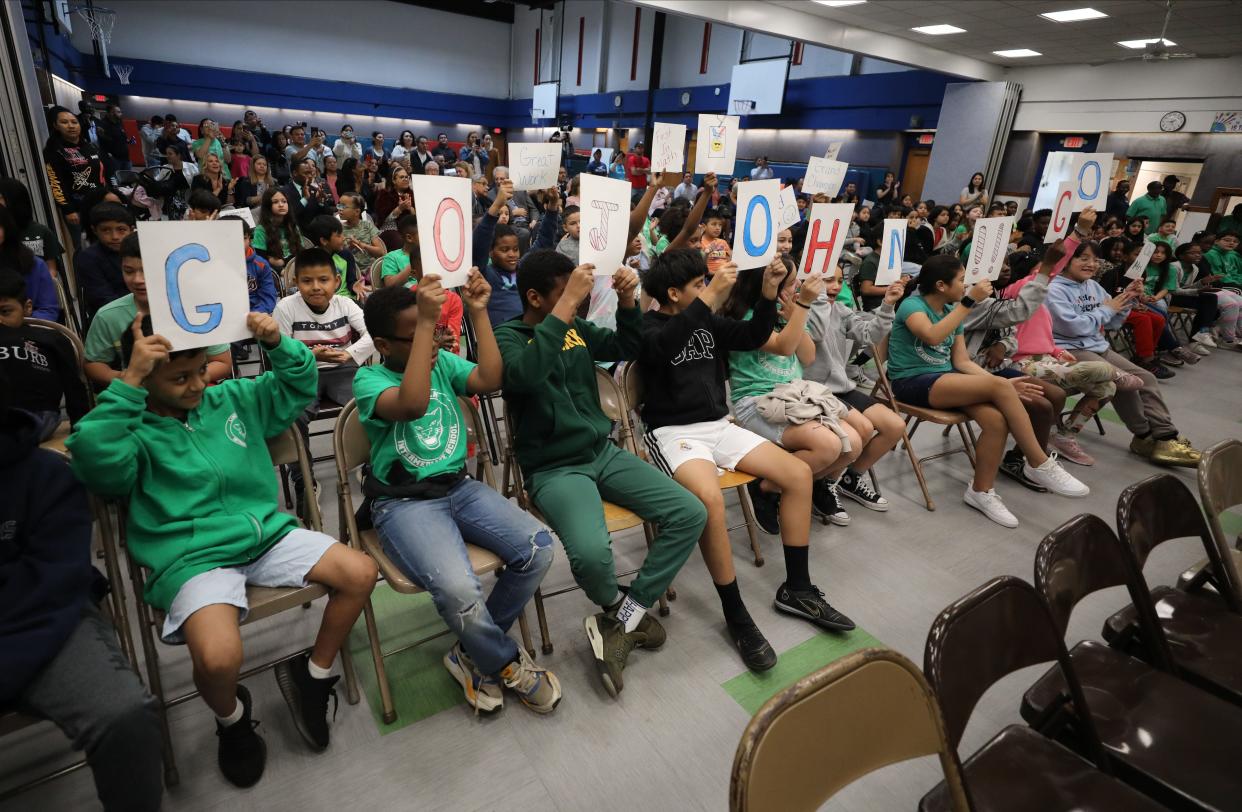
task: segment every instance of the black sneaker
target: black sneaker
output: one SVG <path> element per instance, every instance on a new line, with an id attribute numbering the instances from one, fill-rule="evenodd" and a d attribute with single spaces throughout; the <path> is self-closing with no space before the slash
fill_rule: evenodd
<path id="1" fill-rule="evenodd" d="M 839 526 L 848 526 L 851 520 L 848 514 L 844 509 L 836 492 L 836 483 L 825 478 L 813 481 L 812 498 L 812 512 L 814 516 L 827 519 L 833 524 Z"/>
<path id="2" fill-rule="evenodd" d="M 780 535 L 779 508 L 779 496 L 775 494 L 769 494 L 762 491 L 759 486 L 760 480 L 756 479 L 747 484 L 747 490 L 750 496 L 756 521 L 762 531 L 770 535 Z"/>
<path id="3" fill-rule="evenodd" d="M 260 779 L 264 771 L 266 759 L 266 746 L 264 740 L 254 731 L 259 723 L 251 718 L 252 702 L 247 688 L 239 684 L 237 690 L 238 701 L 242 703 L 243 715 L 239 721 L 226 727 L 217 720 L 218 752 L 218 764 L 222 773 L 233 785 L 244 788 L 254 786 Z"/>
<path id="4" fill-rule="evenodd" d="M 838 481 L 836 487 L 837 493 L 853 500 L 871 510 L 879 512 L 886 512 L 889 508 L 889 503 L 887 499 L 877 493 L 872 487 L 867 474 L 855 474 L 851 471 L 847 470 Z"/>
<path id="5" fill-rule="evenodd" d="M 738 624 L 726 623 L 727 630 L 735 645 L 746 667 L 753 672 L 762 672 L 770 669 L 777 663 L 777 655 L 756 625 L 751 621 L 744 624 Z"/>
<path id="6" fill-rule="evenodd" d="M 822 628 L 834 631 L 850 631 L 857 628 L 851 619 L 836 610 L 824 599 L 824 593 L 813 585 L 807 590 L 793 590 L 782 584 L 777 593 L 774 604 L 776 610 L 804 618 Z"/>
<path id="7" fill-rule="evenodd" d="M 1141 360 L 1135 361 L 1136 365 L 1149 372 L 1159 380 L 1166 380 L 1175 377 L 1176 373 L 1166 367 L 1154 358 L 1146 361 Z"/>
<path id="8" fill-rule="evenodd" d="M 322 752 L 329 744 L 329 731 L 326 712 L 329 696 L 333 702 L 333 719 L 337 710 L 337 696 L 333 686 L 340 680 L 339 675 L 317 680 L 308 673 L 309 653 L 304 653 L 296 658 L 279 663 L 274 670 L 275 677 L 299 733 L 315 752 Z"/>
<path id="9" fill-rule="evenodd" d="M 1160 354 L 1158 362 L 1167 366 L 1178 367 L 1182 366 L 1186 363 L 1181 358 L 1177 356 L 1175 352 L 1170 350 Z"/>
<path id="10" fill-rule="evenodd" d="M 999 471 L 1030 490 L 1041 493 L 1048 493 L 1047 489 L 1027 477 L 1025 473 L 1025 458 L 1015 449 L 1011 449 L 1003 458 Z"/>

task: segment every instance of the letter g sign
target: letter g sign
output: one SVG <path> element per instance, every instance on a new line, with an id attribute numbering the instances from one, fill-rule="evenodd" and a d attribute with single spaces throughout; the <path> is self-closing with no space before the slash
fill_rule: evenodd
<path id="1" fill-rule="evenodd" d="M 165 276 L 168 299 L 173 317 L 178 326 L 190 333 L 203 334 L 210 332 L 221 323 L 224 305 L 217 303 L 197 305 L 194 311 L 207 317 L 202 323 L 192 323 L 187 316 L 181 296 L 179 277 L 182 266 L 190 261 L 205 262 L 210 260 L 210 253 L 202 244 L 192 243 L 176 249 L 169 254 L 165 264 Z"/>

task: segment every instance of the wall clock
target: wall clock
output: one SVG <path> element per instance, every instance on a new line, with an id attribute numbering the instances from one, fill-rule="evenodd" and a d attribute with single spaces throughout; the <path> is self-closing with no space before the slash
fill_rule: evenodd
<path id="1" fill-rule="evenodd" d="M 1184 113 L 1177 111 L 1172 111 L 1165 114 L 1160 120 L 1159 125 L 1161 130 L 1165 132 L 1175 132 L 1181 130 L 1184 126 L 1186 122 L 1186 117 Z"/>

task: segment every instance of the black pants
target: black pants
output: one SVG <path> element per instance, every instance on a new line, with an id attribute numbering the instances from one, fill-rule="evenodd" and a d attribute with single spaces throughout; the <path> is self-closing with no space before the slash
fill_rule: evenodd
<path id="1" fill-rule="evenodd" d="M 1181 307 L 1192 308 L 1197 311 L 1193 321 L 1192 335 L 1208 329 L 1213 326 L 1219 317 L 1219 311 L 1216 297 L 1213 293 L 1180 294 L 1174 293 L 1171 298 L 1171 305 Z"/>

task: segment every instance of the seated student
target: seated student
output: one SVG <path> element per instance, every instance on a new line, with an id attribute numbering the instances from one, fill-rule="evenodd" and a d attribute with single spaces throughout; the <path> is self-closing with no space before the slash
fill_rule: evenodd
<path id="1" fill-rule="evenodd" d="M 258 223 L 252 235 L 252 247 L 279 273 L 283 273 L 285 265 L 302 247 L 310 247 L 309 242 L 303 238 L 295 218 L 290 214 L 288 197 L 282 189 L 271 187 L 263 194 Z"/>
<path id="2" fill-rule="evenodd" d="M 482 267 L 482 273 L 491 286 L 493 291 L 489 306 L 489 317 L 496 326 L 523 314 L 523 306 L 516 285 L 518 259 L 522 252 L 518 233 L 512 226 L 502 224 L 501 218 L 506 216 L 509 200 L 513 197 L 512 181 L 505 179 L 497 183 L 495 199 L 473 231 L 473 255 L 477 258 L 488 256 L 488 263 Z M 555 246 L 559 220 L 558 215 L 560 203 L 559 193 L 549 193 L 547 197 L 550 208 L 542 221 L 532 250 L 549 249 Z M 571 261 L 577 262 L 575 238 L 575 254 Z"/>
<path id="3" fill-rule="evenodd" d="M 103 497 L 128 498 L 128 550 L 150 572 L 143 598 L 166 614 L 160 637 L 166 642 L 188 644 L 195 684 L 217 719 L 218 762 L 223 775 L 236 786 L 250 786 L 260 780 L 267 748 L 255 730 L 250 691 L 238 682 L 243 653 L 239 625 L 247 611 L 245 585 L 299 587 L 316 582 L 331 589 L 316 639 L 310 651 L 276 666 L 275 676 L 300 734 L 317 753 L 328 746 L 327 703 L 337 679 L 328 672 L 374 586 L 378 569 L 369 557 L 325 535 L 298 527 L 293 517 L 278 510 L 276 484 L 265 440 L 284 431 L 314 398 L 317 376 L 311 351 L 282 335 L 272 316 L 251 313 L 246 324 L 267 353 L 272 371 L 258 378 L 233 380 L 209 388 L 205 375 L 206 359 L 202 348 L 172 351 L 166 338 L 151 334 L 148 317 L 135 318 L 128 333 L 126 373 L 110 384 L 67 441 L 75 474 L 90 489 Z"/>
<path id="4" fill-rule="evenodd" d="M 1067 472 L 1040 447 L 1020 398 L 1041 392 L 1032 381 L 1007 379 L 992 375 L 971 360 L 962 336 L 962 325 L 971 308 L 991 294 L 991 283 L 983 279 L 966 294 L 963 265 L 955 256 L 941 255 L 930 258 L 922 267 L 918 282 L 919 294 L 909 297 L 898 309 L 890 341 L 888 373 L 896 400 L 924 408 L 961 409 L 979 426 L 974 477 L 964 493 L 964 501 L 996 523 L 1011 529 L 1019 524 L 992 488 L 1008 434 L 1012 434 L 1025 459 L 1024 475 L 1049 491 L 1067 496 L 1086 496 L 1090 490 Z"/>
<path id="5" fill-rule="evenodd" d="M 61 421 L 61 403 L 63 398 L 71 424 L 76 424 L 89 408 L 88 395 L 79 377 L 78 362 L 74 348 L 64 336 L 50 330 L 24 324 L 24 318 L 31 313 L 32 304 L 26 293 L 25 282 L 19 273 L 6 269 L 0 269 L 0 371 L 6 378 L 12 406 L 32 413 L 38 425 L 37 443 L 51 438 Z"/>
<path id="6" fill-rule="evenodd" d="M 375 259 L 383 258 L 387 250 L 379 234 L 378 227 L 368 218 L 363 216 L 367 207 L 363 194 L 348 192 L 341 195 L 339 210 L 346 244 L 352 253 L 357 266 L 365 278 Z"/>
<path id="7" fill-rule="evenodd" d="M 270 265 L 252 246 L 253 229 L 238 215 L 228 215 L 220 219 L 224 221 L 234 221 L 241 222 L 244 236 L 250 311 L 271 314 L 275 307 L 278 296 L 275 281 L 274 272 Z"/>
<path id="8" fill-rule="evenodd" d="M 531 501 L 557 534 L 565 548 L 575 580 L 602 612 L 586 618 L 584 623 L 604 688 L 615 697 L 623 688 L 623 670 L 634 646 L 656 649 L 666 640 L 663 628 L 647 611 L 668 587 L 698 541 L 707 517 L 702 503 L 655 468 L 615 446 L 608 437 L 613 427 L 599 406 L 595 363 L 636 359 L 641 343 L 641 313 L 636 305 L 637 275 L 623 267 L 612 276 L 619 303 L 615 333 L 574 316 L 594 287 L 593 265 L 573 266 L 566 257 L 548 249 L 528 254 L 519 266 L 517 284 L 525 306 L 523 316 L 498 325 L 496 336 L 504 361 L 504 394 L 508 407 L 514 448 Z M 659 527 L 642 567 L 626 594 L 620 593 L 601 498 L 627 508 Z"/>
<path id="9" fill-rule="evenodd" d="M 1134 436 L 1130 445 L 1131 451 L 1158 464 L 1191 467 L 1197 466 L 1200 454 L 1188 441 L 1180 437 L 1157 385 L 1155 375 L 1112 350 L 1102 330 L 1119 328 L 1123 324 L 1142 283 L 1136 280 L 1112 298 L 1094 278 L 1100 249 L 1094 242 L 1084 242 L 1075 249 L 1065 270 L 1050 283 L 1046 303 L 1052 322 L 1053 337 L 1057 347 L 1071 351 L 1078 361 L 1105 361 L 1123 372 L 1137 376 L 1144 382 L 1141 389 L 1130 391 L 1118 391 L 1113 402 L 1118 414 Z"/>
<path id="10" fill-rule="evenodd" d="M 756 475 L 781 490 L 781 529 L 787 576 L 775 595 L 775 609 L 807 619 L 825 629 L 849 631 L 855 624 L 825 601 L 822 592 L 811 582 L 808 567 L 812 472 L 806 463 L 746 428 L 729 422 L 725 383 L 728 353 L 754 350 L 768 343 L 776 323 L 776 298 L 787 267 L 777 260 L 762 271 L 761 294 L 750 320 L 744 321 L 714 314 L 724 305 L 738 275 L 735 264 L 721 266 L 710 285 L 704 286 L 707 266 L 697 249 L 672 249 L 657 258 L 642 281 L 647 294 L 659 303 L 660 310 L 646 312 L 640 361 L 646 395 L 642 410 L 646 444 L 657 466 L 700 499 L 707 508 L 707 522 L 699 546 L 720 597 L 728 631 L 746 666 L 757 672 L 776 665 L 777 656 L 745 608 L 735 576 L 717 467 Z"/>
<path id="11" fill-rule="evenodd" d="M 192 191 L 189 196 L 188 207 L 185 220 L 190 221 L 209 221 L 217 219 L 219 212 L 222 207 L 219 199 L 209 191 L 200 188 Z"/>
<path id="12" fill-rule="evenodd" d="M 403 241 L 402 247 L 386 253 L 381 266 L 381 274 L 378 287 L 400 285 L 415 290 L 422 275 L 417 216 L 412 213 L 401 217 L 398 227 Z M 460 346 L 464 309 L 460 296 L 451 290 L 446 295 L 446 302 L 437 321 L 437 346 L 456 354 Z"/>
<path id="13" fill-rule="evenodd" d="M 149 305 L 138 234 L 134 233 L 127 236 L 120 245 L 118 254 L 120 258 L 124 283 L 130 292 L 100 309 L 91 322 L 85 341 L 84 367 L 88 379 L 99 389 L 106 387 L 113 379 L 121 377 L 124 370 L 125 356 L 121 351 L 123 337 L 128 335 L 136 315 L 149 315 Z M 232 363 L 228 344 L 206 346 L 206 377 L 209 384 L 232 376 Z"/>
<path id="14" fill-rule="evenodd" d="M 134 231 L 135 223 L 133 214 L 123 205 L 114 203 L 100 203 L 89 211 L 89 226 L 97 241 L 75 254 L 73 260 L 77 283 L 82 292 L 84 307 L 89 317 L 110 302 L 122 297 L 128 292 L 121 273 L 121 260 L 119 252 L 122 240 Z"/>
<path id="15" fill-rule="evenodd" d="M 1213 246 L 1205 252 L 1204 259 L 1213 274 L 1219 278 L 1219 285 L 1242 293 L 1242 255 L 1238 254 L 1239 234 L 1232 230 L 1221 230 L 1216 236 Z"/>
<path id="16" fill-rule="evenodd" d="M 312 243 L 330 254 L 340 280 L 340 285 L 336 295 L 349 297 L 355 301 L 365 301 L 367 291 L 359 275 L 353 255 L 346 251 L 343 223 L 334 216 L 325 214 L 317 216 L 310 221 L 304 234 Z"/>
<path id="17" fill-rule="evenodd" d="M 1172 300 L 1173 305 L 1194 308 L 1193 339 L 1194 345 L 1210 347 L 1235 347 L 1242 332 L 1242 295 L 1232 290 L 1213 288 L 1220 279 L 1210 272 L 1210 266 L 1205 273 L 1202 247 L 1193 241 L 1179 246 L 1175 268 L 1178 280 Z M 1213 328 L 1220 334 L 1219 344 L 1213 336 Z"/>
<path id="18" fill-rule="evenodd" d="M 19 381 L 6 379 L 0 370 L 0 476 L 6 484 L 0 496 L 0 527 L 4 527 L 4 540 L 0 547 L 0 648 L 4 653 L 4 668 L 0 670 L 0 707 L 55 722 L 72 739 L 75 749 L 84 750 L 94 777 L 96 793 L 104 809 L 154 812 L 160 808 L 162 789 L 162 742 L 157 707 L 123 656 L 112 624 L 102 616 L 97 604 L 106 593 L 106 581 L 92 566 L 92 517 L 84 490 L 59 454 L 38 448 L 37 422 L 31 414 L 11 404 Z"/>
<path id="19" fill-rule="evenodd" d="M 557 252 L 566 256 L 576 265 L 579 260 L 579 250 L 580 209 L 577 205 L 565 207 L 563 215 L 564 236 L 556 246 Z"/>
<path id="20" fill-rule="evenodd" d="M 891 330 L 895 306 L 905 293 L 905 285 L 898 281 L 888 287 L 879 307 L 871 313 L 855 311 L 839 297 L 844 290 L 842 269 L 838 267 L 834 275 L 826 279 L 825 291 L 811 306 L 806 329 L 815 345 L 814 360 L 805 366 L 802 378 L 823 383 L 849 410 L 844 420 L 854 428 L 862 441 L 861 451 L 837 481 L 836 491 L 874 511 L 888 511 L 889 501 L 874 491 L 867 476 L 872 466 L 900 442 L 904 423 L 891 409 L 860 390 L 847 371 L 852 353 L 880 342 Z"/>
<path id="21" fill-rule="evenodd" d="M 22 277 L 32 305 L 31 316 L 50 321 L 59 321 L 61 314 L 56 284 L 45 262 L 34 254 L 22 241 L 14 218 L 4 205 L 0 205 L 0 269 L 14 271 Z"/>
<path id="22" fill-rule="evenodd" d="M 1166 320 L 1162 331 L 1161 346 L 1165 348 L 1161 356 L 1163 363 L 1176 365 L 1180 363 L 1197 364 L 1201 355 L 1184 347 L 1174 335 L 1168 321 L 1170 298 L 1177 285 L 1177 274 L 1172 266 L 1173 250 L 1167 241 L 1159 241 L 1153 236 L 1156 245 L 1143 276 L 1143 290 L 1140 300 L 1146 307 L 1160 314 Z M 1211 353 L 1200 344 L 1194 344 L 1204 356 Z"/>
<path id="23" fill-rule="evenodd" d="M 507 632 L 537 589 L 554 557 L 553 539 L 547 529 L 494 490 L 467 475 L 464 417 L 456 397 L 497 391 L 502 381 L 502 362 L 486 312 L 489 285 L 474 268 L 463 290 L 478 343 L 478 365 L 435 347 L 435 328 L 446 294 L 435 275 L 424 278 L 417 293 L 400 286 L 382 289 L 367 299 L 365 320 L 385 363 L 363 368 L 355 378 L 354 389 L 360 418 L 371 445 L 371 469 L 363 491 L 372 500 L 371 516 L 385 550 L 412 581 L 428 590 L 443 620 L 457 634 L 458 642 L 444 655 L 444 666 L 463 688 L 468 703 L 482 713 L 496 712 L 503 707 L 502 685 L 515 693 L 523 704 L 539 713 L 550 713 L 561 700 L 560 682 L 553 673 L 535 664 Z M 487 598 L 467 559 L 465 543 L 478 545 L 496 554 L 505 566 Z"/>

